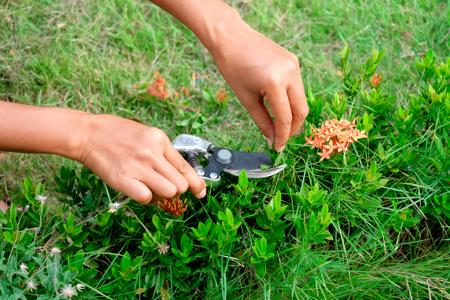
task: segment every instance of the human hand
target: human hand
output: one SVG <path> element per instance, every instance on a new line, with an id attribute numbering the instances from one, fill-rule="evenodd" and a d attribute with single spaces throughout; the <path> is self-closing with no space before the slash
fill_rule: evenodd
<path id="1" fill-rule="evenodd" d="M 283 150 L 289 138 L 300 130 L 309 111 L 306 99 L 297 57 L 282 47 L 252 29 L 244 23 L 237 28 L 232 28 L 221 33 L 220 46 L 213 49 L 212 53 L 220 71 L 239 99 L 242 104 L 250 114 L 256 124 L 268 141 L 269 145 L 279 151 Z"/>
<path id="2" fill-rule="evenodd" d="M 240 18 L 239 13 L 223 1 L 219 0 L 200 1 L 192 0 L 179 1 L 167 0 L 153 0 L 152 2 L 158 5 L 178 19 L 192 30 L 211 53 L 215 59 L 220 71 L 244 106 L 249 112 L 256 124 L 268 140 L 270 146 L 274 146 L 276 151 L 282 151 L 287 143 L 288 138 L 299 131 L 308 113 L 308 109 L 297 57 L 291 53 L 254 30 Z M 264 100 L 268 102 L 268 107 L 264 105 Z"/>
<path id="3" fill-rule="evenodd" d="M 196 173 L 193 169 L 172 146 L 170 141 L 164 132 L 157 128 L 149 127 L 137 122 L 110 115 L 86 115 L 84 124 L 86 124 L 82 146 L 78 159 L 82 164 L 89 168 L 113 188 L 125 194 L 140 203 L 145 204 L 149 203 L 153 197 L 164 198 L 171 198 L 178 194 L 184 193 L 188 189 L 200 199 L 206 195 L 205 183 Z"/>

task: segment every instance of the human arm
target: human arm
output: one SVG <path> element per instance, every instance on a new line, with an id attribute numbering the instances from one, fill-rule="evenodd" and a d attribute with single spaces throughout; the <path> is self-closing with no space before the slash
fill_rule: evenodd
<path id="1" fill-rule="evenodd" d="M 275 150 L 282 151 L 289 137 L 297 133 L 301 128 L 308 113 L 308 109 L 297 57 L 288 51 L 254 30 L 240 18 L 239 13 L 221 0 L 154 0 L 153 2 L 171 14 L 191 29 L 210 52 L 214 58 L 220 71 L 239 99 L 242 104 L 248 111 L 258 127 L 267 139 L 270 145 L 274 144 Z M 268 102 L 268 107 L 265 106 L 264 101 Z"/>
<path id="2" fill-rule="evenodd" d="M 190 166 L 172 146 L 168 137 L 159 129 L 151 127 L 129 120 L 110 115 L 96 115 L 68 109 L 30 106 L 0 101 L 0 150 L 20 152 L 57 154 L 80 162 L 90 169 L 112 187 L 120 191 L 141 203 L 148 203 L 154 195 L 159 197 L 170 198 L 189 189 L 196 196 L 203 197 L 206 192 L 204 183 Z"/>

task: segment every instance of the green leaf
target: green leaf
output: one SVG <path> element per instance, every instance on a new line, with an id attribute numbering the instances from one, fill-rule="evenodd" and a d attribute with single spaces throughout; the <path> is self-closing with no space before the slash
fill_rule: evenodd
<path id="1" fill-rule="evenodd" d="M 3 234 L 4 239 L 9 243 L 12 244 L 16 243 L 15 242 L 15 234 L 12 232 L 8 231 L 4 231 Z"/>
<path id="2" fill-rule="evenodd" d="M 279 192 L 278 190 L 274 198 L 272 199 L 270 204 L 276 213 L 278 218 L 284 213 L 287 208 L 287 205 L 282 205 L 282 198 L 280 190 Z"/>
<path id="3" fill-rule="evenodd" d="M 369 182 L 374 182 L 379 181 L 382 175 L 382 174 L 378 172 L 378 168 L 376 163 L 374 162 L 372 162 L 370 166 L 369 170 L 366 171 L 366 180 Z"/>
<path id="4" fill-rule="evenodd" d="M 202 92 L 202 97 L 206 100 L 211 102 L 215 102 L 215 98 L 210 91 L 209 91 L 205 89 L 203 89 Z"/>
<path id="5" fill-rule="evenodd" d="M 130 254 L 129 254 L 127 250 L 123 256 L 122 256 L 120 264 L 120 269 L 122 273 L 128 272 L 127 271 L 131 266 L 131 262 L 132 262 Z"/>
<path id="6" fill-rule="evenodd" d="M 15 228 L 17 225 L 17 207 L 15 203 L 12 203 L 11 206 L 8 211 L 9 217 L 9 221 L 12 227 Z"/>
<path id="7" fill-rule="evenodd" d="M 247 190 L 249 183 L 247 173 L 245 169 L 241 170 L 238 181 L 238 187 L 239 187 L 241 192 L 245 192 Z"/>
<path id="8" fill-rule="evenodd" d="M 331 109 L 335 114 L 337 118 L 342 118 L 346 110 L 347 106 L 347 101 L 345 97 L 336 92 L 331 103 Z"/>
<path id="9" fill-rule="evenodd" d="M 66 225 L 69 229 L 69 227 L 73 227 L 74 223 L 74 218 L 75 218 L 73 214 L 71 213 L 70 212 L 66 220 Z"/>
<path id="10" fill-rule="evenodd" d="M 198 229 L 194 228 L 192 228 L 195 238 L 196 238 L 201 241 L 205 240 L 208 236 L 209 231 L 211 227 L 212 223 L 211 219 L 208 219 L 205 224 L 203 222 L 199 222 L 198 227 Z"/>
<path id="11" fill-rule="evenodd" d="M 259 263 L 258 262 L 255 266 L 255 270 L 257 274 L 261 277 L 264 277 L 266 272 L 266 264 L 263 262 Z"/>
<path id="12" fill-rule="evenodd" d="M 141 243 L 142 249 L 146 251 L 152 251 L 155 246 L 156 245 L 155 240 L 148 231 L 143 234 L 143 237 Z"/>
<path id="13" fill-rule="evenodd" d="M 106 212 L 105 212 L 96 216 L 96 224 L 101 227 L 104 227 L 111 223 L 112 222 L 108 222 L 111 220 L 111 214 Z"/>
<path id="14" fill-rule="evenodd" d="M 234 225 L 234 217 L 230 209 L 228 208 L 226 208 L 226 220 L 229 225 L 232 226 Z"/>
<path id="15" fill-rule="evenodd" d="M 132 264 L 133 269 L 137 269 L 142 266 L 143 266 L 143 257 L 141 256 L 137 256 L 137 257 L 133 259 Z"/>
<path id="16" fill-rule="evenodd" d="M 319 218 L 322 225 L 327 226 L 331 223 L 332 220 L 331 215 L 329 212 L 328 205 L 326 204 L 324 204 L 319 214 Z"/>
<path id="17" fill-rule="evenodd" d="M 263 256 L 266 254 L 267 250 L 267 241 L 265 237 L 261 237 L 261 238 L 255 241 L 256 245 L 256 250 L 257 248 L 262 257 Z"/>
<path id="18" fill-rule="evenodd" d="M 271 206 L 269 205 L 264 205 L 263 207 L 266 217 L 269 221 L 274 221 L 275 219 L 275 215 L 273 210 Z"/>
<path id="19" fill-rule="evenodd" d="M 445 161 L 447 156 L 447 155 L 442 142 L 438 135 L 434 135 L 433 140 L 435 148 L 439 158 L 441 161 Z"/>
<path id="20" fill-rule="evenodd" d="M 230 228 L 234 227 L 234 217 L 230 209 L 228 208 L 226 208 L 225 213 L 221 211 L 220 211 L 218 216 L 219 220 L 223 221 L 224 225 L 228 228 L 229 226 Z"/>
<path id="21" fill-rule="evenodd" d="M 32 182 L 30 178 L 25 178 L 23 181 L 23 191 L 25 196 L 26 196 L 28 195 L 33 196 Z"/>
<path id="22" fill-rule="evenodd" d="M 349 51 L 350 53 L 349 47 L 347 43 L 346 42 L 343 48 L 340 53 L 341 60 L 341 64 L 342 70 L 344 73 L 344 74 L 348 74 L 349 70 L 348 69 L 348 63 Z"/>
<path id="23" fill-rule="evenodd" d="M 152 222 L 157 230 L 160 231 L 164 231 L 164 229 L 162 225 L 161 224 L 160 217 L 156 214 L 155 213 L 152 217 Z"/>
<path id="24" fill-rule="evenodd" d="M 192 252 L 193 248 L 193 243 L 191 239 L 185 234 L 184 233 L 181 239 L 181 251 L 184 255 L 184 257 L 187 257 Z"/>
<path id="25" fill-rule="evenodd" d="M 363 123 L 362 121 L 363 128 L 368 134 L 370 131 L 374 126 L 374 120 L 375 116 L 372 114 L 370 114 L 364 113 L 363 118 Z"/>
<path id="26" fill-rule="evenodd" d="M 275 197 L 270 201 L 270 205 L 274 211 L 276 211 L 280 210 L 281 206 L 281 192 L 279 191 L 277 191 Z"/>

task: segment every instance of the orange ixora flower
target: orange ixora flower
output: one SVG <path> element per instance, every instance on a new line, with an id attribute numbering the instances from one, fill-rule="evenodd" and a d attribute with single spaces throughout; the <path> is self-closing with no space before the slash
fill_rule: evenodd
<path id="1" fill-rule="evenodd" d="M 382 80 L 382 76 L 376 73 L 371 77 L 370 82 L 371 86 L 375 88 L 377 88 L 380 84 Z"/>
<path id="2" fill-rule="evenodd" d="M 310 145 L 314 148 L 317 148 L 321 150 L 318 154 L 321 158 L 321 160 L 325 159 L 329 159 L 331 155 L 338 153 L 346 152 L 351 144 L 361 138 L 368 138 L 364 131 L 356 129 L 354 120 L 351 122 L 345 119 L 341 120 L 333 119 L 331 120 L 326 120 L 324 124 L 318 129 L 312 127 L 312 135 L 306 138 L 306 144 Z"/>
<path id="3" fill-rule="evenodd" d="M 159 72 L 155 72 L 151 82 L 148 86 L 147 89 L 147 93 L 152 96 L 154 96 L 161 99 L 167 99 L 169 96 L 169 92 L 167 91 L 166 80 L 161 76 Z"/>
<path id="4" fill-rule="evenodd" d="M 184 213 L 187 209 L 187 203 L 179 198 L 179 196 L 177 196 L 171 199 L 167 199 L 157 200 L 156 203 L 161 209 L 168 213 L 172 214 L 172 215 L 177 217 Z"/>
<path id="5" fill-rule="evenodd" d="M 221 87 L 216 93 L 216 99 L 217 99 L 219 103 L 221 103 L 228 99 L 228 95 L 229 96 L 225 88 L 223 87 Z"/>
<path id="6" fill-rule="evenodd" d="M 183 87 L 180 88 L 180 91 L 186 96 L 190 96 L 190 90 L 187 88 L 183 86 Z"/>

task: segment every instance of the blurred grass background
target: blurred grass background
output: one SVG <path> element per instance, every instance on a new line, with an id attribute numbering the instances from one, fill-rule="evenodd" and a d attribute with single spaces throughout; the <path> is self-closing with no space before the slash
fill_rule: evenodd
<path id="1" fill-rule="evenodd" d="M 108 113 L 141 120 L 147 124 L 162 128 L 172 138 L 183 131 L 200 134 L 219 144 L 245 147 L 253 149 L 262 147 L 264 141 L 229 89 L 231 98 L 228 104 L 218 103 L 214 96 L 219 89 L 226 86 L 208 53 L 191 32 L 165 12 L 146 1 L 120 0 L 13 1 L 1 0 L 0 5 L 0 99 L 36 105 L 67 107 L 98 113 Z M 329 96 L 340 79 L 338 75 L 338 55 L 345 42 L 350 46 L 354 63 L 362 63 L 374 48 L 385 49 L 385 56 L 379 69 L 383 76 L 384 88 L 399 101 L 407 102 L 409 93 L 417 90 L 409 78 L 417 77 L 413 61 L 431 48 L 442 58 L 449 54 L 449 16 L 448 1 L 371 1 L 367 0 L 259 1 L 242 1 L 229 1 L 251 25 L 298 56 L 302 64 L 302 73 L 305 87 L 317 95 Z M 21 154 L 8 154 L 0 160 L 0 197 L 6 197 L 27 175 L 52 187 L 54 175 L 65 160 L 54 156 Z M 155 71 L 159 71 L 167 80 L 172 91 L 184 86 L 191 90 L 191 96 L 167 101 L 149 100 L 139 96 L 133 85 L 150 81 Z M 201 80 L 192 81 L 193 72 Z"/>

